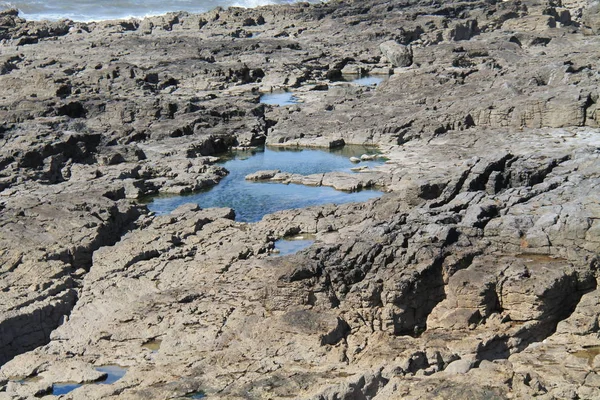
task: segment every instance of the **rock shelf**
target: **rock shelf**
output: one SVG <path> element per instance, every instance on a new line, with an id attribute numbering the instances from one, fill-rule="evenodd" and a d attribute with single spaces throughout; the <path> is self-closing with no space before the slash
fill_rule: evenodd
<path id="1" fill-rule="evenodd" d="M 599 6 L 577 1 L 445 1 L 332 0 L 327 3 L 220 9 L 201 15 L 175 13 L 145 19 L 86 23 L 25 21 L 14 11 L 0 11 L 0 400 L 48 395 L 54 384 L 71 382 L 83 385 L 63 396 L 70 399 L 130 399 L 207 397 L 211 399 L 502 399 L 507 398 L 600 399 L 599 317 L 600 297 L 597 281 L 600 246 L 600 132 L 598 106 L 600 39 Z M 150 195 L 193 193 L 218 184 L 227 174 L 214 157 L 234 147 L 245 148 L 266 145 L 334 148 L 346 144 L 377 146 L 387 161 L 374 171 L 354 174 L 387 190 L 381 198 L 340 205 L 329 204 L 272 213 L 255 223 L 236 222 L 234 210 L 183 205 L 168 215 L 153 215 L 139 200 Z M 294 254 L 271 257 L 275 240 L 299 234 L 314 234 L 314 244 Z M 279 90 L 292 91 L 302 102 L 282 107 L 260 103 L 261 94 Z M 375 87 L 339 81 L 346 74 L 392 75 Z M 110 384 L 92 385 L 106 365 L 121 365 L 128 373 Z M 359 184 L 338 173 L 321 176 L 321 184 L 341 188 Z M 147 346 L 160 339 L 159 352 Z"/>

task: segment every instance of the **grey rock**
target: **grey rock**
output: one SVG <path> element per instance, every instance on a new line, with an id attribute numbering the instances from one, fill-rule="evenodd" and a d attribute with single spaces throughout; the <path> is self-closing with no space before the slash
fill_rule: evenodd
<path id="1" fill-rule="evenodd" d="M 592 4 L 585 8 L 583 12 L 582 19 L 582 23 L 584 26 L 584 33 L 589 34 L 597 35 L 600 31 L 600 6 L 596 4 Z"/>
<path id="2" fill-rule="evenodd" d="M 388 42 L 381 43 L 379 47 L 381 52 L 394 67 L 407 67 L 413 64 L 413 58 L 412 49 L 408 46 L 403 45 L 395 42 L 396 41 L 386 41 Z"/>
<path id="3" fill-rule="evenodd" d="M 246 180 L 256 181 L 265 180 L 271 179 L 281 172 L 280 170 L 264 170 L 262 171 L 258 171 L 254 173 L 250 174 L 245 177 Z"/>
<path id="4" fill-rule="evenodd" d="M 451 375 L 456 374 L 465 374 L 472 368 L 473 364 L 473 362 L 469 360 L 463 359 L 455 361 L 454 361 L 448 365 L 448 367 L 444 370 L 445 374 Z"/>
<path id="5" fill-rule="evenodd" d="M 13 12 L 0 13 L 0 314 L 1 340 L 0 397 L 10 399 L 42 396 L 56 383 L 68 380 L 87 383 L 70 394 L 72 398 L 175 398 L 203 391 L 211 398 L 559 398 L 598 398 L 598 304 L 596 282 L 600 236 L 598 200 L 598 44 L 593 31 L 593 8 L 574 0 L 562 4 L 502 2 L 392 4 L 369 0 L 365 2 L 298 3 L 254 9 L 217 9 L 202 15 L 175 13 L 141 20 L 88 22 L 26 22 Z M 217 184 L 227 174 L 214 156 L 233 148 L 263 145 L 334 148 L 349 144 L 378 146 L 388 162 L 360 173 L 265 174 L 269 182 L 326 185 L 347 191 L 376 185 L 387 193 L 366 203 L 318 206 L 274 213 L 253 224 L 236 223 L 234 210 L 185 205 L 167 215 L 155 216 L 135 202 L 158 193 L 192 193 Z M 288 235 L 315 233 L 316 243 L 295 255 L 270 257 L 275 241 Z M 403 65 L 376 88 L 338 82 L 340 71 L 389 72 L 390 65 Z M 288 108 L 259 104 L 259 93 L 288 89 L 303 101 Z M 96 385 L 98 365 L 127 366 L 126 376 L 111 385 Z"/>

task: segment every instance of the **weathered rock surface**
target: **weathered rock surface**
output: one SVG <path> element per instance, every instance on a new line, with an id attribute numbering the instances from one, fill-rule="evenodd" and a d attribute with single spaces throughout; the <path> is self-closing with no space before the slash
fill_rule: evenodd
<path id="1" fill-rule="evenodd" d="M 179 398 L 202 391 L 213 399 L 281 398 L 326 399 L 520 398 L 593 399 L 600 397 L 598 256 L 600 252 L 600 140 L 598 98 L 600 48 L 596 6 L 580 2 L 416 2 L 368 0 L 217 10 L 201 15 L 179 13 L 139 20 L 85 23 L 24 21 L 15 11 L 0 11 L 0 400 L 49 395 L 55 383 L 82 383 L 64 398 Z M 247 179 L 329 186 L 348 191 L 375 186 L 388 192 L 381 198 L 360 204 L 328 205 L 278 212 L 252 224 L 235 222 L 235 210 L 184 205 L 168 215 L 155 216 L 136 201 L 153 194 L 186 194 L 216 185 L 227 173 L 215 157 L 231 148 L 264 145 L 335 148 L 347 144 L 378 145 L 388 162 L 360 173 L 289 174 L 278 171 L 257 171 Z M 298 254 L 271 257 L 276 239 L 301 233 L 316 234 L 316 243 Z M 343 71 L 363 74 L 394 70 L 391 77 L 376 87 L 340 81 Z M 282 107 L 259 104 L 260 93 L 288 88 L 300 102 Z M 94 383 L 104 376 L 94 368 L 114 364 L 127 368 L 126 376 L 109 386 Z"/>
<path id="2" fill-rule="evenodd" d="M 267 181 L 287 184 L 291 183 L 300 184 L 308 186 L 329 186 L 341 191 L 352 192 L 377 186 L 385 186 L 389 179 L 389 175 L 376 172 L 370 172 L 362 169 L 359 174 L 353 174 L 341 172 L 330 172 L 321 174 L 303 175 L 287 173 L 276 170 L 261 170 L 246 176 L 244 179 L 254 181 Z"/>
<path id="3" fill-rule="evenodd" d="M 411 48 L 393 41 L 388 41 L 381 44 L 380 47 L 381 52 L 394 67 L 406 67 L 410 66 L 413 62 L 413 56 Z"/>

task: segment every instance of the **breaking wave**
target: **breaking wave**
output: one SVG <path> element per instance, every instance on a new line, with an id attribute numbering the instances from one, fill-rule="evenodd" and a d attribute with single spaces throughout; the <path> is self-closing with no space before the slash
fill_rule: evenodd
<path id="1" fill-rule="evenodd" d="M 290 4 L 300 0 L 175 0 L 167 2 L 163 0 L 44 0 L 24 0 L 22 1 L 0 1 L 0 9 L 17 8 L 20 12 L 20 16 L 29 20 L 51 20 L 70 19 L 76 21 L 86 22 L 111 19 L 140 18 L 164 14 L 168 12 L 184 11 L 197 13 L 209 11 L 219 6 L 224 7 L 234 6 L 248 8 L 274 4 Z M 317 3 L 322 0 L 309 0 L 308 2 Z"/>

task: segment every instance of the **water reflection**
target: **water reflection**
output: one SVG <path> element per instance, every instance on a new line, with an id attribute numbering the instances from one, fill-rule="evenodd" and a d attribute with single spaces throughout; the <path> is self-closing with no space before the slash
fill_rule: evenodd
<path id="1" fill-rule="evenodd" d="M 56 396 L 66 394 L 82 386 L 82 384 L 72 383 L 56 383 L 52 385 L 52 395 Z"/>
<path id="2" fill-rule="evenodd" d="M 245 175 L 261 170 L 280 170 L 284 172 L 306 175 L 335 171 L 349 171 L 355 165 L 348 159 L 351 154 L 360 156 L 365 153 L 366 148 L 346 146 L 342 149 L 329 152 L 320 150 L 298 149 L 294 151 L 268 148 L 261 151 L 233 153 L 230 159 L 222 164 L 230 173 L 217 185 L 205 191 L 189 195 L 180 196 L 156 197 L 148 207 L 157 214 L 167 214 L 184 203 L 198 203 L 202 208 L 217 207 L 230 207 L 236 211 L 236 220 L 244 222 L 256 222 L 265 215 L 282 210 L 330 203 L 341 204 L 351 202 L 360 202 L 381 196 L 381 192 L 373 190 L 364 190 L 354 193 L 341 192 L 329 187 L 310 187 L 294 184 L 285 184 L 245 181 Z M 382 160 L 365 161 L 366 165 L 380 165 Z"/>
<path id="3" fill-rule="evenodd" d="M 142 347 L 148 349 L 153 353 L 157 353 L 159 350 L 161 346 L 162 342 L 162 340 L 158 339 L 153 339 L 143 344 Z"/>
<path id="4" fill-rule="evenodd" d="M 386 75 L 363 75 L 365 76 L 357 75 L 343 75 L 343 79 L 351 83 L 363 86 L 376 86 L 390 78 Z"/>
<path id="5" fill-rule="evenodd" d="M 122 378 L 126 373 L 127 369 L 117 365 L 106 365 L 108 366 L 103 366 L 95 368 L 97 371 L 102 372 L 107 374 L 106 379 L 96 382 L 102 384 L 112 384 L 116 382 Z"/>
<path id="6" fill-rule="evenodd" d="M 304 234 L 297 236 L 280 239 L 275 242 L 275 250 L 273 253 L 274 256 L 282 256 L 294 254 L 312 245 L 315 241 L 315 235 Z"/>
<path id="7" fill-rule="evenodd" d="M 283 106 L 297 104 L 299 99 L 291 92 L 287 92 L 281 91 L 279 92 L 274 92 L 262 95 L 260 98 L 260 102 L 264 104 Z"/>
<path id="8" fill-rule="evenodd" d="M 199 399 L 206 398 L 206 395 L 202 392 L 196 392 L 189 394 L 184 397 L 187 399 Z"/>

